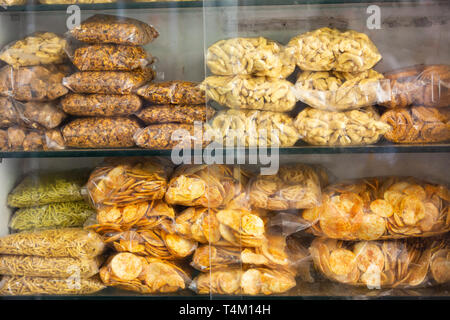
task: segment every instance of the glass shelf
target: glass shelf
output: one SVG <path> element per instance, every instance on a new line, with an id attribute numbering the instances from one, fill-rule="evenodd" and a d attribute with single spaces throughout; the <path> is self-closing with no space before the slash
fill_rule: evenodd
<path id="1" fill-rule="evenodd" d="M 374 153 L 450 153 L 450 144 L 403 145 L 395 145 L 394 144 L 381 144 L 366 146 L 327 147 L 318 146 L 298 145 L 293 147 L 279 148 L 279 155 L 288 154 L 347 154 L 357 153 L 361 154 Z M 0 158 L 47 158 L 70 157 L 90 157 L 133 156 L 170 156 L 173 150 L 153 150 L 133 148 L 126 149 L 69 149 L 57 151 L 22 151 L 0 152 Z M 252 148 L 248 149 L 234 149 L 235 154 L 241 150 L 245 150 L 246 155 L 251 154 L 258 153 L 258 149 Z M 226 155 L 227 149 L 223 149 L 223 154 Z"/>
<path id="2" fill-rule="evenodd" d="M 292 5 L 346 4 L 371 3 L 387 3 L 391 2 L 420 3 L 428 2 L 432 3 L 443 2 L 447 0 L 399 0 L 395 1 L 391 0 L 203 0 L 195 0 L 191 1 L 165 1 L 143 2 L 138 2 L 120 1 L 116 3 L 79 4 L 76 4 L 83 10 L 98 10 L 131 9 L 171 8 L 188 8 L 211 7 L 247 6 L 269 6 Z M 17 12 L 48 11 L 65 11 L 70 4 L 52 4 L 50 5 L 34 3 L 32 4 L 17 6 L 0 6 L 0 12 Z"/>

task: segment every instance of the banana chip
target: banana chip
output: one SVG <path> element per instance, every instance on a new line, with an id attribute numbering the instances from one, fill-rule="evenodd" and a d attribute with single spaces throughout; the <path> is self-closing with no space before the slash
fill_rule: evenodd
<path id="1" fill-rule="evenodd" d="M 301 216 L 312 224 L 310 230 L 313 234 L 341 240 L 370 240 L 433 236 L 450 231 L 449 206 L 449 189 L 444 185 L 433 184 L 406 177 L 389 177 L 387 178 L 371 178 L 329 186 L 324 193 L 322 205 L 304 211 Z"/>

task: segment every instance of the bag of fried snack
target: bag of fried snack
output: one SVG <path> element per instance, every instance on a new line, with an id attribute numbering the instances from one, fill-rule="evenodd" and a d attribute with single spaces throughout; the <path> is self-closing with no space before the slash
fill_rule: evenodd
<path id="1" fill-rule="evenodd" d="M 105 244 L 111 245 L 117 252 L 130 252 L 142 256 L 148 256 L 166 260 L 180 260 L 185 258 L 193 253 L 197 247 L 197 243 L 195 240 L 186 238 L 179 234 L 167 232 L 165 228 L 161 227 L 150 229 L 135 229 L 121 232 L 119 228 L 116 229 L 112 226 L 104 226 L 101 230 Z"/>
<path id="2" fill-rule="evenodd" d="M 293 91 L 297 99 L 305 103 L 314 108 L 331 111 L 341 111 L 359 108 L 390 100 L 390 91 L 389 80 L 385 80 L 382 74 L 371 69 L 366 71 L 355 73 L 348 72 L 326 71 L 319 72 L 309 71 L 302 72 L 298 77 Z"/>
<path id="3" fill-rule="evenodd" d="M 155 71 L 149 67 L 127 71 L 81 71 L 73 74 L 62 79 L 62 84 L 67 88 L 76 93 L 93 94 L 131 94 L 141 86 L 155 77 Z"/>
<path id="4" fill-rule="evenodd" d="M 141 202 L 134 204 L 128 204 L 120 207 L 114 206 L 102 207 L 97 210 L 96 224 L 90 225 L 97 233 L 103 234 L 109 231 L 124 231 L 132 229 L 137 229 L 141 230 L 148 229 L 153 229 L 164 226 L 167 230 L 175 219 L 175 209 L 161 200 L 155 200 L 151 201 Z"/>
<path id="5" fill-rule="evenodd" d="M 92 277 L 99 272 L 100 265 L 102 261 L 100 258 L 88 259 L 82 259 L 67 257 L 60 257 L 56 258 L 35 256 L 15 255 L 0 255 L 0 274 L 5 275 L 36 277 L 61 278 L 67 278 L 71 276 L 78 276 L 84 279 Z"/>
<path id="6" fill-rule="evenodd" d="M 315 267 L 328 279 L 350 285 L 365 286 L 370 289 L 391 288 L 405 288 L 420 287 L 450 282 L 450 249 L 448 240 L 418 239 L 352 242 L 318 238 L 314 240 L 310 248 Z"/>
<path id="7" fill-rule="evenodd" d="M 171 162 L 163 158 L 154 157 L 150 158 L 112 158 L 108 159 L 100 166 L 95 169 L 91 174 L 87 184 L 87 188 L 91 201 L 97 209 L 103 206 L 122 206 L 162 199 L 168 186 L 168 179 L 172 172 L 173 166 Z"/>
<path id="8" fill-rule="evenodd" d="M 445 233 L 450 230 L 450 216 L 449 212 L 450 191 L 446 185 L 425 182 L 409 177 L 387 177 L 383 178 L 369 178 L 331 185 L 324 190 L 322 205 L 303 211 L 302 217 L 313 224 L 310 230 L 313 234 L 330 238 L 344 240 L 367 240 L 390 239 L 413 237 L 427 237 Z"/>
<path id="9" fill-rule="evenodd" d="M 64 95 L 68 92 L 67 88 L 63 86 L 62 81 L 64 77 L 69 71 L 66 66 L 60 65 L 48 65 L 42 66 L 22 67 L 18 69 L 14 69 L 10 66 L 5 66 L 0 69 L 0 94 L 4 96 L 8 96 L 21 101 L 49 101 L 54 100 Z"/>
<path id="10" fill-rule="evenodd" d="M 97 14 L 84 21 L 78 26 L 70 30 L 69 34 L 77 40 L 88 43 L 108 43 L 134 46 L 147 44 L 159 36 L 159 34 L 157 30 L 151 26 L 141 21 L 126 17 L 101 14 Z"/>
<path id="11" fill-rule="evenodd" d="M 296 63 L 301 70 L 316 71 L 329 71 L 333 70 L 345 72 L 362 72 L 370 69 L 382 58 L 376 47 L 366 34 L 350 30 L 343 32 L 333 29 L 325 27 L 316 30 L 301 34 L 291 39 L 288 44 L 286 49 L 288 53 L 293 55 Z"/>
<path id="12" fill-rule="evenodd" d="M 70 93 L 62 98 L 61 103 L 62 109 L 68 114 L 78 116 L 121 116 L 130 115 L 138 111 L 142 105 L 141 99 L 136 95 L 131 94 L 127 95 L 92 94 L 84 94 Z"/>
<path id="13" fill-rule="evenodd" d="M 166 81 L 168 82 L 148 83 L 137 90 L 137 94 L 139 95 L 152 104 L 160 105 L 173 104 L 185 105 L 188 104 L 192 105 L 205 104 L 205 93 L 198 83 L 187 81 Z"/>
<path id="14" fill-rule="evenodd" d="M 254 110 L 241 110 L 229 109 L 217 113 L 213 119 L 205 124 L 205 129 L 204 140 L 211 140 L 225 147 L 264 147 L 273 148 L 294 146 L 299 138 L 298 132 L 294 125 L 294 119 L 286 113 Z"/>
<path id="15" fill-rule="evenodd" d="M 294 276 L 287 271 L 260 267 L 262 268 L 239 268 L 233 267 L 213 271 L 201 274 L 195 278 L 191 284 L 190 288 L 199 294 L 238 295 L 261 295 L 280 294 L 286 292 L 296 286 L 296 281 Z"/>
<path id="16" fill-rule="evenodd" d="M 52 229 L 40 231 L 27 231 L 8 235 L 0 238 L 0 254 L 25 255 L 32 255 L 46 257 L 64 257 L 83 258 L 88 259 L 93 258 L 99 255 L 103 252 L 104 246 L 103 242 L 100 236 L 94 232 L 78 228 L 62 228 L 60 229 Z"/>
<path id="17" fill-rule="evenodd" d="M 258 247 L 262 246 L 265 239 L 265 228 L 268 218 L 267 213 L 263 210 L 251 210 L 247 208 L 229 206 L 225 209 L 221 210 L 211 209 L 200 207 L 192 207 L 187 209 L 175 218 L 175 231 L 185 238 L 192 239 L 204 244 L 211 244 L 219 246 Z"/>
<path id="18" fill-rule="evenodd" d="M 65 52 L 67 41 L 62 37 L 51 32 L 37 32 L 28 36 L 21 40 L 18 40 L 4 47 L 0 52 L 0 59 L 4 61 L 15 68 L 30 66 L 54 64 L 62 64 L 67 57 Z"/>
<path id="19" fill-rule="evenodd" d="M 206 105 L 156 105 L 152 106 L 148 106 L 136 113 L 136 116 L 142 120 L 145 124 L 178 123 L 193 124 L 197 121 L 204 122 L 212 118 L 215 113 L 214 109 Z"/>
<path id="20" fill-rule="evenodd" d="M 188 206 L 200 206 L 214 208 L 226 206 L 236 195 L 241 194 L 243 183 L 245 183 L 245 178 L 239 168 L 225 165 L 181 165 L 174 173 L 169 183 L 165 197 L 166 203 Z"/>
<path id="21" fill-rule="evenodd" d="M 259 175 L 249 183 L 249 190 L 250 202 L 254 207 L 272 210 L 302 209 L 315 207 L 321 203 L 321 185 L 325 185 L 328 179 L 326 172 L 307 165 L 299 164 L 292 164 L 290 165 L 284 165 L 280 167 L 276 175 Z"/>
<path id="22" fill-rule="evenodd" d="M 444 142 L 450 140 L 450 108 L 434 108 L 422 106 L 407 108 L 397 108 L 387 111 L 382 115 L 381 120 L 391 126 L 393 129 L 383 134 L 386 139 L 395 143 L 429 143 Z"/>
<path id="23" fill-rule="evenodd" d="M 212 76 L 208 77 L 202 82 L 201 87 L 206 91 L 206 96 L 224 106 L 234 109 L 254 109 L 266 111 L 283 112 L 291 111 L 295 106 L 297 101 L 293 84 L 288 80 L 264 77 L 255 77 L 244 75 L 238 76 Z"/>
<path id="24" fill-rule="evenodd" d="M 450 65 L 417 65 L 395 70 L 384 74 L 385 78 L 390 81 L 391 93 L 391 98 L 381 105 L 390 108 L 403 108 L 411 106 L 421 106 L 438 108 L 450 106 Z"/>
<path id="25" fill-rule="evenodd" d="M 97 276 L 86 279 L 80 279 L 76 277 L 72 278 L 56 278 L 40 277 L 18 276 L 4 276 L 0 282 L 0 295 L 12 295 L 16 296 L 33 295 L 80 295 L 91 294 L 102 290 L 106 287 Z"/>
<path id="26" fill-rule="evenodd" d="M 297 116 L 294 123 L 302 140 L 312 145 L 341 146 L 375 144 L 385 134 L 389 134 L 392 127 L 381 120 L 379 115 L 375 108 L 371 106 L 356 110 L 342 111 L 326 111 L 308 107 L 302 110 Z"/>
<path id="27" fill-rule="evenodd" d="M 85 169 L 60 172 L 51 172 L 37 171 L 29 173 L 8 195 L 8 206 L 12 207 L 21 208 L 32 207 L 55 203 L 84 200 L 81 190 L 88 177 L 88 173 Z"/>
<path id="28" fill-rule="evenodd" d="M 105 266 L 100 269 L 100 276 L 104 284 L 117 287 L 123 289 L 143 293 L 167 293 L 174 292 L 185 289 L 189 285 L 190 279 L 189 271 L 185 268 L 175 263 L 154 258 L 142 257 L 129 253 L 124 252 L 116 254 L 110 258 Z"/>
<path id="29" fill-rule="evenodd" d="M 265 76 L 273 78 L 286 78 L 295 70 L 295 63 L 289 54 L 286 53 L 284 47 L 276 42 L 262 37 L 256 38 L 234 38 L 222 40 L 215 43 L 208 48 L 206 58 L 206 64 L 213 74 L 222 76 L 239 75 L 246 75 Z"/>

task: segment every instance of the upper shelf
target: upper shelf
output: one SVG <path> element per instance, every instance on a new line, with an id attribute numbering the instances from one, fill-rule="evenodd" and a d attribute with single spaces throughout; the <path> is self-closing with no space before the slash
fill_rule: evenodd
<path id="1" fill-rule="evenodd" d="M 308 5 L 321 4 L 325 5 L 332 4 L 345 4 L 378 3 L 391 3 L 395 2 L 416 3 L 430 3 L 443 2 L 447 0 L 356 0 L 203 0 L 194 0 L 192 1 L 162 1 L 142 2 L 120 1 L 113 3 L 81 4 L 76 4 L 83 10 L 99 10 L 132 9 L 172 8 L 188 8 L 244 6 L 269 6 L 292 5 Z M 49 5 L 43 4 L 30 4 L 21 6 L 0 6 L 0 12 L 59 11 L 65 11 L 70 4 L 54 4 Z"/>
<path id="2" fill-rule="evenodd" d="M 407 145 L 386 144 L 382 144 L 366 146 L 327 147 L 317 146 L 309 146 L 305 145 L 283 148 L 279 148 L 279 155 L 310 154 L 350 154 L 358 153 L 362 154 L 375 153 L 450 153 L 450 144 Z M 138 156 L 171 156 L 172 150 L 153 150 L 133 148 L 125 149 L 71 149 L 56 151 L 22 151 L 0 152 L 0 158 L 47 158 L 70 157 L 103 157 Z M 245 154 L 257 154 L 258 150 L 254 148 L 245 149 Z M 225 149 L 223 151 L 224 156 L 227 154 Z M 235 148 L 235 155 L 237 153 Z"/>

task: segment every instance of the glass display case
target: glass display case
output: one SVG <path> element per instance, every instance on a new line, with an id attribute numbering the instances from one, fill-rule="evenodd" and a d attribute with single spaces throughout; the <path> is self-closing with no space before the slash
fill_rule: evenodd
<path id="1" fill-rule="evenodd" d="M 133 299 L 245 299 L 259 297 L 270 299 L 395 298 L 437 298 L 450 296 L 450 214 L 449 210 L 450 96 L 449 32 L 450 2 L 442 0 L 403 1 L 247 0 L 153 1 L 0 0 L 0 255 L 0 299 L 45 299 L 57 296 L 66 299 L 128 298 Z"/>

